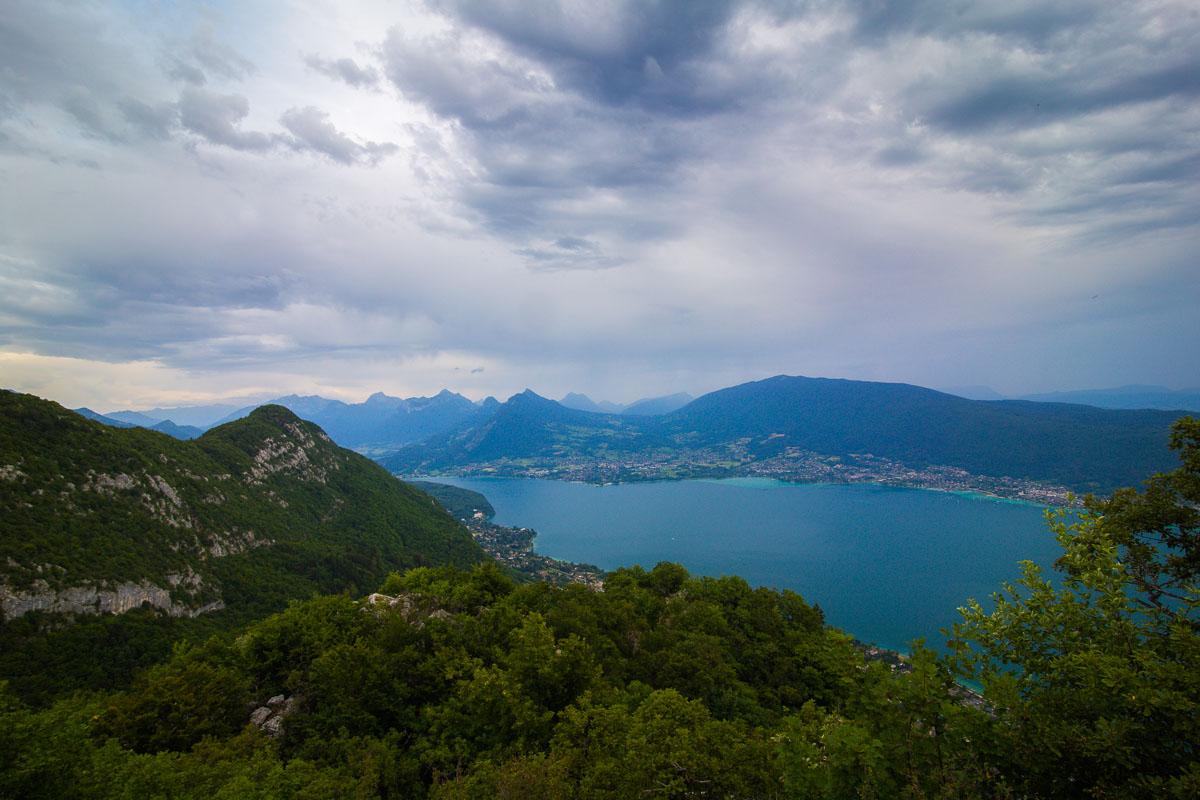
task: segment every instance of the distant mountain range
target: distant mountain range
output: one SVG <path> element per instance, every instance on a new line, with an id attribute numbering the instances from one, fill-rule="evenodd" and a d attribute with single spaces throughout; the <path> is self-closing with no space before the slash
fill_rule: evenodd
<path id="1" fill-rule="evenodd" d="M 619 413 L 625 408 L 622 404 L 606 401 L 593 401 L 589 396 L 580 393 L 570 392 L 564 396 L 558 401 L 560 405 L 571 409 L 596 413 Z"/>
<path id="2" fill-rule="evenodd" d="M 376 392 L 362 403 L 353 404 L 321 397 L 289 395 L 272 400 L 272 404 L 284 406 L 302 418 L 318 424 L 340 445 L 371 453 L 389 452 L 405 445 L 421 441 L 464 424 L 490 415 L 499 404 L 493 397 L 477 403 L 457 393 L 444 390 L 431 397 L 399 398 Z M 223 421 L 230 421 L 248 415 L 256 406 L 249 406 L 230 413 Z"/>
<path id="3" fill-rule="evenodd" d="M 1138 482 L 1148 474 L 1173 466 L 1166 446 L 1169 428 L 1179 414 L 1162 411 L 1107 410 L 1081 405 L 1037 403 L 1017 400 L 975 401 L 911 385 L 781 376 L 712 392 L 670 413 L 656 416 L 597 414 L 568 408 L 528 391 L 516 395 L 487 417 L 474 420 L 381 460 L 388 468 L 401 473 L 458 469 L 501 461 L 509 465 L 526 459 L 550 464 L 577 459 L 630 461 L 708 448 L 728 452 L 734 466 L 775 458 L 793 451 L 832 456 L 867 455 L 921 468 L 936 464 L 981 475 L 1004 476 L 1052 483 L 1084 491 L 1104 491 Z"/>
<path id="4" fill-rule="evenodd" d="M 305 420 L 318 424 L 340 445 L 375 455 L 385 454 L 451 430 L 464 424 L 481 422 L 499 407 L 501 403 L 490 397 L 477 403 L 457 393 L 445 390 L 431 397 L 399 398 L 377 392 L 361 403 L 348 403 L 319 396 L 286 395 L 268 402 L 287 408 Z M 150 409 L 146 411 L 125 410 L 101 414 L 87 408 L 75 409 L 81 415 L 116 427 L 143 427 L 161 431 L 181 439 L 190 439 L 200 435 L 206 428 L 243 418 L 261 404 L 238 407 L 224 405 Z M 565 407 L 597 413 L 648 415 L 668 413 L 692 401 L 692 396 L 683 393 L 640 400 L 625 406 L 605 401 L 597 403 L 582 394 L 570 393 L 559 402 Z M 164 415 L 171 414 L 190 419 L 211 419 L 204 426 L 182 425 Z M 212 418 L 215 411 L 224 412 L 218 417 Z"/>
<path id="5" fill-rule="evenodd" d="M 643 399 L 635 402 L 624 408 L 621 413 L 626 415 L 649 416 L 667 414 L 685 406 L 694 399 L 689 393 L 677 393 L 660 397 Z"/>
<path id="6" fill-rule="evenodd" d="M 1172 390 L 1162 386 L 1144 385 L 1130 385 L 1106 389 L 1065 391 L 1019 395 L 1014 397 L 1006 397 L 988 386 L 972 385 L 968 386 L 948 387 L 941 390 L 946 393 L 969 399 L 982 400 L 1018 399 L 1039 402 L 1080 404 L 1112 409 L 1143 409 L 1176 410 L 1200 412 L 1200 389 L 1184 390 Z"/>
<path id="7" fill-rule="evenodd" d="M 539 459 L 541 463 L 619 457 L 624 464 L 653 455 L 659 462 L 707 448 L 712 463 L 728 463 L 726 470 L 802 452 L 834 457 L 858 453 L 920 468 L 932 465 L 1100 491 L 1135 482 L 1156 469 L 1171 466 L 1164 447 L 1167 427 L 1178 413 L 1200 409 L 1200 394 L 1143 386 L 1031 396 L 1027 399 L 1003 399 L 985 385 L 941 392 L 909 385 L 778 376 L 693 398 L 683 393 L 641 400 L 625 406 L 571 392 L 556 403 L 527 390 L 503 403 L 490 397 L 478 403 L 447 389 L 431 397 L 397 398 L 378 392 L 359 404 L 315 396 L 288 395 L 271 401 L 320 426 L 339 444 L 376 457 L 398 472 L 465 469 L 501 459 Z M 242 418 L 254 409 L 215 405 L 100 414 L 85 408 L 78 412 L 111 425 L 148 427 L 181 438 L 196 438 L 202 429 L 156 418 L 158 414 L 182 410 L 194 420 L 224 409 L 220 423 Z"/>
<path id="8" fill-rule="evenodd" d="M 1111 389 L 1068 391 L 1025 395 L 1021 399 L 1039 402 L 1082 404 L 1114 409 L 1150 409 L 1200 411 L 1200 389 L 1186 390 L 1172 390 L 1160 386 L 1130 385 Z"/>
<path id="9" fill-rule="evenodd" d="M 570 392 L 557 402 L 561 405 L 571 409 L 595 413 L 645 415 L 665 414 L 680 408 L 693 400 L 692 396 L 686 393 L 677 393 L 660 397 L 644 398 L 626 405 L 605 401 L 594 401 L 585 394 Z"/>
<path id="10" fill-rule="evenodd" d="M 107 415 L 98 413 L 86 407 L 82 407 L 73 410 L 84 417 L 117 428 L 145 428 L 161 432 L 181 440 L 188 440 L 193 439 L 203 434 L 204 430 L 194 426 L 178 425 L 170 420 L 155 420 L 146 415 L 135 412 L 118 412 L 118 415 Z"/>

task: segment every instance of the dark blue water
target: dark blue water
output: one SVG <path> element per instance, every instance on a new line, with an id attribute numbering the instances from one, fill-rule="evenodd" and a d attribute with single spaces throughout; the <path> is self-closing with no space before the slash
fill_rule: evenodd
<path id="1" fill-rule="evenodd" d="M 1044 524 L 1042 507 L 969 495 L 868 485 L 794 485 L 762 480 L 686 481 L 599 486 L 544 480 L 490 478 L 436 479 L 482 492 L 497 510 L 497 524 L 535 528 L 537 551 L 552 557 L 595 564 L 606 569 L 635 564 L 650 567 L 662 560 L 678 561 L 694 572 L 709 575 L 739 574 L 753 584 L 792 589 L 823 608 L 828 621 L 862 639 L 902 651 L 917 636 L 939 649 L 945 640 L 940 631 L 958 620 L 956 609 L 972 596 L 984 602 L 1004 582 L 1018 578 L 1018 560 L 1031 559 L 1048 568 L 1057 556 L 1057 546 Z"/>

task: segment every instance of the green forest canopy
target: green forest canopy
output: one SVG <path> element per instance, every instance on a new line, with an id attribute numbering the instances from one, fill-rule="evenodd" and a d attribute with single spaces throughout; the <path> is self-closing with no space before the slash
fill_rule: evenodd
<path id="1" fill-rule="evenodd" d="M 1147 490 L 1091 501 L 1078 517 L 1050 516 L 1050 526 L 1063 548 L 1060 579 L 1053 585 L 1031 565 L 986 608 L 970 602 L 954 632 L 955 653 L 943 660 L 917 644 L 907 671 L 867 662 L 846 635 L 825 626 L 820 611 L 793 593 L 751 587 L 739 578 L 696 578 L 674 563 L 615 571 L 602 591 L 511 583 L 496 566 L 419 568 L 390 576 L 372 600 L 330 595 L 300 602 L 229 637 L 178 647 L 170 660 L 143 673 L 127 692 L 67 696 L 45 711 L 26 709 L 9 694 L 0 701 L 0 794 L 23 797 L 256 797 L 613 798 L 648 797 L 942 798 L 1195 797 L 1200 790 L 1196 745 L 1200 731 L 1200 640 L 1197 622 L 1196 551 L 1200 421 L 1177 423 L 1172 443 L 1184 461 L 1177 471 L 1152 478 Z M 249 720 L 274 697 L 276 708 L 291 708 L 276 738 Z M 981 681 L 985 704 L 964 703 L 956 678 Z"/>

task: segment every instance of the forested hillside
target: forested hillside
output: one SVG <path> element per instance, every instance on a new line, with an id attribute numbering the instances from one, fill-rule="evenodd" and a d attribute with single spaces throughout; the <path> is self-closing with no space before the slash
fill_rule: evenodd
<path id="1" fill-rule="evenodd" d="M 1053 584 L 1031 564 L 986 607 L 967 601 L 945 660 L 916 645 L 906 665 L 867 660 L 846 634 L 826 627 L 820 609 L 792 592 L 752 588 L 739 578 L 693 577 L 676 564 L 617 570 L 599 592 L 579 585 L 515 584 L 490 562 L 472 569 L 422 567 L 389 576 L 375 595 L 315 597 L 230 635 L 178 647 L 168 661 L 141 672 L 126 691 L 60 696 L 49 709 L 30 708 L 0 684 L 0 796 L 107 798 L 527 798 L 967 798 L 1194 798 L 1200 790 L 1200 606 L 1196 557 L 1200 523 L 1200 421 L 1183 420 L 1171 438 L 1183 461 L 1178 470 L 1151 478 L 1145 491 L 1122 490 L 1074 515 L 1050 514 L 1047 520 L 1063 551 Z M 248 427 L 222 441 L 235 450 L 261 434 Z M 981 683 L 983 696 L 971 696 L 957 684 L 963 678 Z M 261 424 L 291 423 L 270 409 Z"/>
<path id="2" fill-rule="evenodd" d="M 0 394 L 0 608 L 5 646 L 0 654 L 0 675 L 23 675 L 32 683 L 45 684 L 59 654 L 76 650 L 87 637 L 128 636 L 130 659 L 164 654 L 161 630 L 219 625 L 204 618 L 216 614 L 225 625 L 244 621 L 280 608 L 290 599 L 338 591 L 367 592 L 391 571 L 421 564 L 471 564 L 484 557 L 467 532 L 426 495 L 398 481 L 368 459 L 334 445 L 320 429 L 278 406 L 264 406 L 244 419 L 213 429 L 195 441 L 185 443 L 149 429 L 108 427 L 33 396 L 4 392 Z M 134 617 L 94 616 L 132 612 Z"/>
<path id="3" fill-rule="evenodd" d="M 637 470 L 650 463 L 662 466 L 648 475 L 661 478 L 703 463 L 709 474 L 739 474 L 773 459 L 780 463 L 772 471 L 787 475 L 789 464 L 801 464 L 810 456 L 882 459 L 919 469 L 931 466 L 958 468 L 973 474 L 1044 482 L 1081 491 L 1108 492 L 1171 464 L 1161 445 L 1178 414 L 1165 411 L 1106 410 L 1086 406 L 1015 401 L 974 401 L 913 385 L 779 376 L 709 393 L 666 415 L 654 416 L 598 414 L 569 409 L 528 391 L 514 396 L 487 419 L 468 422 L 454 430 L 380 459 L 389 469 L 402 473 L 486 468 L 516 475 L 531 467 L 550 470 L 573 461 L 607 461 Z"/>

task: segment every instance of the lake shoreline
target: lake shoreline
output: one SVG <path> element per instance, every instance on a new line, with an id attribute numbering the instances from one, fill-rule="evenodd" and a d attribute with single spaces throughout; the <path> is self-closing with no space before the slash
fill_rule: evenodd
<path id="1" fill-rule="evenodd" d="M 435 481 L 448 478 L 467 480 L 544 480 L 597 487 L 648 484 L 677 484 L 691 481 L 717 483 L 764 489 L 791 486 L 868 486 L 932 492 L 964 497 L 969 499 L 1043 508 L 1066 507 L 1081 507 L 1082 499 L 1064 487 L 1045 486 L 1046 499 L 1033 499 L 1012 493 L 991 492 L 980 489 L 936 486 L 918 482 L 900 482 L 889 480 L 811 480 L 752 475 L 657 477 L 637 477 L 620 480 L 607 480 L 559 477 L 554 475 L 526 474 L 519 471 L 507 472 L 462 469 L 450 471 L 414 474 L 392 473 L 403 481 Z M 1059 502 L 1046 502 L 1052 498 Z M 762 484 L 755 487 L 751 482 Z"/>
<path id="2" fill-rule="evenodd" d="M 479 492 L 497 509 L 492 524 L 538 530 L 532 552 L 567 565 L 595 565 L 604 571 L 636 564 L 649 568 L 661 560 L 681 563 L 695 574 L 740 576 L 753 585 L 793 590 L 819 603 L 831 625 L 903 655 L 912 641 L 923 638 L 936 650 L 944 650 L 944 631 L 957 621 L 955 610 L 972 597 L 985 601 L 1003 582 L 1018 577 L 1018 562 L 1029 558 L 1049 569 L 1057 555 L 1055 542 L 1046 530 L 1042 505 L 980 494 L 876 483 L 815 483 L 753 478 L 635 481 L 607 485 L 595 482 L 445 474 L 419 476 Z"/>

